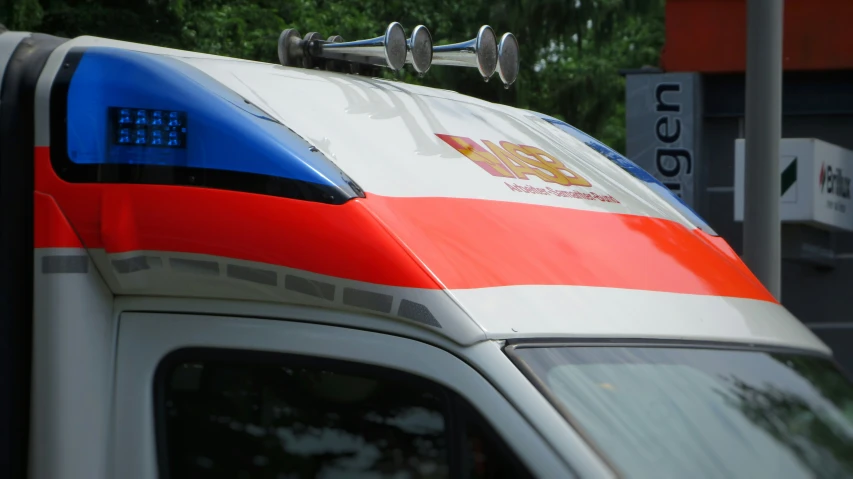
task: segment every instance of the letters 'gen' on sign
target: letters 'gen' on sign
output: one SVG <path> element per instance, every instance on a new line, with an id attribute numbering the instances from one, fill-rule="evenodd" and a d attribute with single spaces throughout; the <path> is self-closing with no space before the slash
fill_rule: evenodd
<path id="1" fill-rule="evenodd" d="M 694 198 L 697 144 L 694 118 L 699 110 L 697 97 L 698 79 L 695 73 L 667 73 L 663 74 L 643 74 L 629 75 L 627 81 L 627 156 L 661 182 L 693 208 Z"/>

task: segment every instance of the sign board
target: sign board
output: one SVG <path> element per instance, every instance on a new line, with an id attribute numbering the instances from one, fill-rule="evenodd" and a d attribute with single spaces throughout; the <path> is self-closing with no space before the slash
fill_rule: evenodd
<path id="1" fill-rule="evenodd" d="M 853 174 L 853 152 L 835 145 L 811 138 L 781 139 L 780 148 L 780 179 L 782 190 L 780 200 L 780 218 L 782 222 L 807 224 L 825 229 L 853 231 L 853 200 L 851 200 L 851 174 Z M 744 211 L 744 194 L 749 187 L 745 178 L 745 139 L 738 139 L 735 143 L 735 221 L 743 221 Z"/>
<path id="2" fill-rule="evenodd" d="M 627 75 L 626 87 L 627 157 L 651 174 L 684 200 L 690 207 L 695 207 L 695 173 L 701 170 L 697 165 L 699 146 L 700 111 L 699 94 L 699 75 L 694 73 L 644 73 Z"/>

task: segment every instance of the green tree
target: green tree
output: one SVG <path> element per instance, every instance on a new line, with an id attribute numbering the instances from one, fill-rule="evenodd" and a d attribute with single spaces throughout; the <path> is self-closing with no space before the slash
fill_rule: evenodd
<path id="1" fill-rule="evenodd" d="M 663 0 L 438 0 L 420 3 L 400 0 L 107 0 L 0 0 L 0 22 L 14 30 L 28 30 L 68 37 L 92 35 L 269 62 L 277 62 L 276 41 L 283 28 L 296 28 L 303 34 L 314 31 L 325 37 L 338 34 L 349 40 L 379 36 L 390 21 L 398 21 L 410 28 L 418 24 L 428 25 L 436 44 L 453 43 L 473 38 L 481 24 L 490 24 L 499 35 L 510 30 L 520 40 L 522 64 L 518 82 L 506 91 L 496 79 L 485 84 L 474 69 L 434 68 L 420 80 L 410 73 L 397 74 L 407 81 L 451 90 L 489 100 L 546 113 L 564 120 L 623 152 L 625 144 L 624 80 L 618 70 L 657 63 L 664 36 Z"/>

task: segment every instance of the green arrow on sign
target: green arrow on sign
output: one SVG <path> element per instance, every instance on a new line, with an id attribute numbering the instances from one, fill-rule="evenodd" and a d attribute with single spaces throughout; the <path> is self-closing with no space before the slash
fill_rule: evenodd
<path id="1" fill-rule="evenodd" d="M 793 161 L 785 168 L 781 175 L 781 194 L 784 195 L 787 191 L 795 182 L 797 178 L 797 158 L 795 157 Z"/>

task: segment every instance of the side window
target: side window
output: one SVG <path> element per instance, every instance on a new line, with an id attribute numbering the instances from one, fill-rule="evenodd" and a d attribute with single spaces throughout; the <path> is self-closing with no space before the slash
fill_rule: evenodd
<path id="1" fill-rule="evenodd" d="M 459 407 L 461 419 L 465 422 L 459 429 L 464 433 L 463 444 L 463 473 L 461 477 L 475 479 L 520 478 L 531 477 L 514 454 L 499 437 L 495 431 L 486 423 L 485 419 L 460 397 Z"/>
<path id="2" fill-rule="evenodd" d="M 171 354 L 159 366 L 155 383 L 158 452 L 161 478 L 321 478 L 328 477 L 473 478 L 524 477 L 528 475 L 484 419 L 456 395 L 437 384 L 415 376 L 375 366 L 280 354 L 214 350 L 184 350 Z"/>

